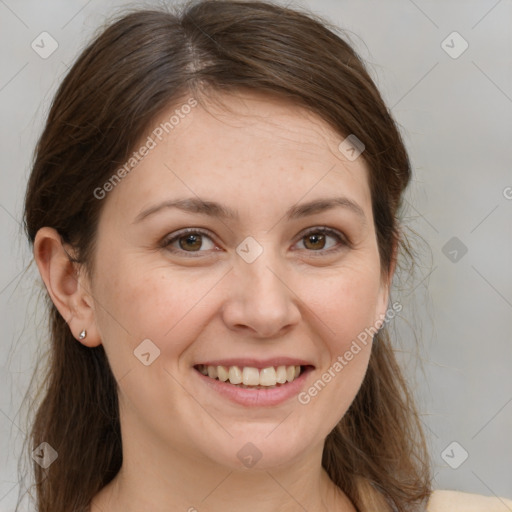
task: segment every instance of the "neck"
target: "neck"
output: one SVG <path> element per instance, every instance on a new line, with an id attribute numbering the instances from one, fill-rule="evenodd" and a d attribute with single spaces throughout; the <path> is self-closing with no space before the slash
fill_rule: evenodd
<path id="1" fill-rule="evenodd" d="M 123 465 L 116 477 L 95 496 L 91 504 L 90 512 L 139 512 L 146 509 L 155 512 L 178 510 L 190 512 L 205 512 L 236 509 L 252 512 L 294 512 L 300 510 L 311 510 L 326 512 L 357 512 L 347 496 L 331 481 L 321 464 L 323 442 L 287 465 L 265 469 L 234 469 L 220 465 L 198 453 L 190 454 L 190 446 L 176 451 L 167 445 L 163 446 L 153 439 L 138 437 L 131 432 L 123 437 Z M 125 439 L 139 441 L 136 443 L 125 443 Z"/>

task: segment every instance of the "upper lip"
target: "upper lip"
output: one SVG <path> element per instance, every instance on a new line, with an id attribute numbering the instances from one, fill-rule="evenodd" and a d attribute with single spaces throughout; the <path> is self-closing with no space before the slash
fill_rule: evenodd
<path id="1" fill-rule="evenodd" d="M 303 359 L 299 359 L 291 357 L 277 357 L 265 359 L 249 358 L 246 357 L 242 358 L 235 358 L 207 360 L 195 364 L 194 366 L 200 365 L 209 366 L 223 366 L 228 367 L 232 366 L 245 367 L 253 367 L 259 369 L 282 366 L 314 366 L 308 361 Z"/>

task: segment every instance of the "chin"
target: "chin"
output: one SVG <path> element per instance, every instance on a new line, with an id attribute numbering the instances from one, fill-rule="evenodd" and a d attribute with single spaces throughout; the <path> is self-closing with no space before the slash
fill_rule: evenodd
<path id="1" fill-rule="evenodd" d="M 274 433 L 266 424 L 264 429 L 260 427 L 256 429 L 246 428 L 245 431 L 222 442 L 215 442 L 215 451 L 211 450 L 212 446 L 208 447 L 208 457 L 216 463 L 225 466 L 231 470 L 269 470 L 287 466 L 295 463 L 306 450 L 311 447 L 313 443 L 305 441 L 303 435 L 300 440 L 298 434 L 295 430 L 293 436 L 286 430 L 278 431 L 280 427 L 274 427 Z"/>

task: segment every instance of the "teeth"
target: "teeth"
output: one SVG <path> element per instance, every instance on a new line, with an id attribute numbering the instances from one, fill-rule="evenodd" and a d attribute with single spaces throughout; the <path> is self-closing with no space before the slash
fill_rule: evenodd
<path id="1" fill-rule="evenodd" d="M 235 366 L 231 366 L 233 367 L 229 367 L 229 373 L 228 371 L 229 379 L 230 383 L 235 384 L 239 384 L 243 382 L 242 372 L 239 367 Z"/>
<path id="2" fill-rule="evenodd" d="M 242 380 L 244 385 L 256 386 L 260 384 L 260 373 L 257 368 L 249 367 L 244 367 L 242 373 Z M 232 382 L 230 378 L 230 382 Z"/>
<path id="3" fill-rule="evenodd" d="M 276 385 L 277 381 L 276 375 L 276 371 L 274 367 L 263 368 L 259 373 L 259 385 L 265 386 L 269 386 Z"/>
<path id="4" fill-rule="evenodd" d="M 232 384 L 242 387 L 253 387 L 257 386 L 272 387 L 290 382 L 296 379 L 301 373 L 301 366 L 288 366 L 268 367 L 260 370 L 253 367 L 243 367 L 233 366 L 229 367 L 221 366 L 211 366 L 199 365 L 198 369 L 202 374 L 224 382 L 228 381 Z"/>
<path id="5" fill-rule="evenodd" d="M 228 370 L 223 366 L 217 366 L 217 373 L 218 379 L 224 382 L 228 380 L 229 376 Z"/>
<path id="6" fill-rule="evenodd" d="M 287 381 L 287 371 L 285 366 L 279 366 L 278 368 L 277 366 L 276 377 L 276 382 L 282 384 L 286 383 Z"/>

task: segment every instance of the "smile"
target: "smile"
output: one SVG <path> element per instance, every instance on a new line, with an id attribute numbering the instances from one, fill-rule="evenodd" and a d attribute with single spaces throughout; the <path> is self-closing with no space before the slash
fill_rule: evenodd
<path id="1" fill-rule="evenodd" d="M 301 375 L 304 367 L 297 365 L 281 365 L 276 367 L 272 366 L 260 369 L 249 366 L 239 367 L 241 366 L 205 365 L 201 364 L 194 366 L 198 371 L 209 378 L 229 383 L 242 388 L 248 388 L 259 389 L 263 388 L 270 389 L 292 382 Z"/>
<path id="2" fill-rule="evenodd" d="M 216 401 L 218 397 L 246 407 L 274 407 L 288 402 L 298 395 L 303 389 L 315 368 L 308 360 L 285 356 L 277 356 L 263 359 L 249 357 L 209 360 L 193 365 L 193 369 L 198 378 L 197 382 L 208 394 L 213 392 L 212 399 Z"/>

